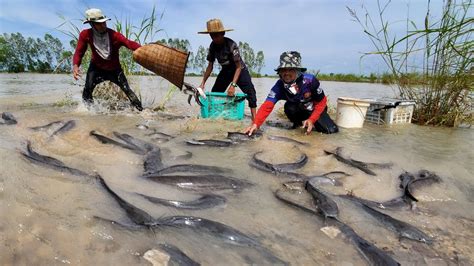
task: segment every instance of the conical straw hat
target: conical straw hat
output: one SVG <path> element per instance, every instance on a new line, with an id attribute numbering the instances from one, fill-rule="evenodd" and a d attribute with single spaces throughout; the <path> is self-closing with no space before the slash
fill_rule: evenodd
<path id="1" fill-rule="evenodd" d="M 133 52 L 133 59 L 139 64 L 145 68 L 164 78 L 176 86 L 181 89 L 183 85 L 185 71 L 189 53 L 158 43 L 153 43 L 142 46 Z"/>

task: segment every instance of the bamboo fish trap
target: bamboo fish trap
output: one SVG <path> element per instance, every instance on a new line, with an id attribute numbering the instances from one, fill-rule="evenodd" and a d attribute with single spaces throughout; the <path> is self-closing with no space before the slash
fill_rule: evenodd
<path id="1" fill-rule="evenodd" d="M 181 90 L 184 80 L 184 76 L 189 55 L 189 53 L 158 43 L 153 43 L 151 44 L 147 44 L 139 48 L 133 52 L 133 59 L 139 64 L 145 68 L 164 78 L 176 86 Z"/>

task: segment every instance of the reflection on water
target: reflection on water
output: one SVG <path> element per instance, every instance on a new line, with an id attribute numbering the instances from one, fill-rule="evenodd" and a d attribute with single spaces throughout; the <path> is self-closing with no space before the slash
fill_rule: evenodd
<path id="1" fill-rule="evenodd" d="M 231 265 L 270 263 L 264 254 L 252 248 L 235 246 L 203 233 L 173 227 L 135 231 L 95 219 L 95 215 L 124 223 L 130 223 L 124 211 L 94 180 L 85 180 L 31 163 L 23 158 L 18 151 L 24 151 L 28 139 L 36 152 L 59 159 L 69 166 L 91 173 L 99 173 L 120 196 L 157 218 L 173 215 L 191 215 L 221 222 L 257 239 L 264 247 L 280 258 L 295 265 L 346 264 L 362 265 L 366 264 L 352 245 L 340 235 L 327 234 L 327 224 L 321 219 L 288 206 L 274 198 L 273 193 L 285 179 L 250 167 L 248 163 L 255 152 L 262 151 L 258 158 L 273 163 L 293 162 L 304 152 L 310 160 L 299 172 L 309 175 L 317 175 L 332 171 L 343 171 L 351 175 L 339 178 L 343 185 L 339 187 L 323 186 L 324 191 L 335 194 L 351 193 L 362 198 L 384 201 L 400 195 L 398 176 L 404 171 L 415 172 L 423 168 L 433 171 L 443 178 L 443 182 L 416 190 L 415 195 L 419 200 L 416 211 L 386 211 L 392 216 L 415 226 L 434 237 L 435 241 L 432 246 L 400 239 L 349 202 L 337 198 L 341 218 L 360 235 L 387 252 L 401 264 L 473 264 L 474 231 L 472 161 L 473 135 L 470 129 L 437 128 L 406 125 L 387 127 L 366 124 L 362 129 L 342 129 L 339 134 L 303 136 L 298 129 L 290 131 L 265 127 L 265 134 L 287 137 L 312 144 L 305 146 L 263 138 L 225 148 L 186 145 L 184 141 L 192 139 L 224 139 L 229 131 L 241 131 L 250 121 L 211 121 L 197 119 L 198 105 L 188 106 L 185 95 L 177 91 L 167 105 L 167 112 L 185 117 L 172 119 L 148 110 L 141 113 L 130 111 L 111 114 L 89 112 L 84 107 L 56 108 L 51 106 L 69 91 L 75 100 L 80 101 L 81 83 L 74 83 L 69 75 L 12 75 L 0 74 L 0 111 L 10 111 L 18 120 L 17 126 L 0 126 L 0 211 L 2 215 L 0 222 L 0 261 L 1 265 L 50 264 L 144 264 L 150 264 L 142 256 L 146 252 L 165 242 L 175 245 L 196 261 L 208 265 L 222 264 Z M 164 165 L 199 164 L 232 168 L 231 176 L 252 182 L 256 185 L 239 193 L 228 191 L 214 191 L 228 199 L 224 206 L 203 210 L 180 210 L 153 204 L 135 193 L 177 200 L 194 200 L 199 193 L 168 187 L 140 177 L 143 172 L 143 156 L 118 147 L 103 144 L 88 135 L 92 129 L 112 138 L 115 130 L 153 143 L 161 148 Z M 361 97 L 393 96 L 392 89 L 382 85 L 323 82 L 323 86 L 333 105 L 338 96 Z M 132 87 L 140 89 L 145 108 L 159 103 L 168 90 L 168 83 L 156 77 L 130 77 Z M 325 154 L 324 150 L 332 150 L 340 146 L 345 156 L 368 162 L 393 162 L 392 169 L 375 170 L 378 176 L 370 176 Z M 30 127 L 41 126 L 57 120 L 76 120 L 76 127 L 61 135 L 49 137 L 54 130 L 32 131 Z M 261 104 L 275 79 L 254 79 Z M 153 140 L 153 129 L 174 136 L 167 141 Z M 300 193 L 301 201 L 312 202 L 308 194 Z M 177 159 L 188 152 L 193 153 L 190 159 Z M 150 129 L 138 129 L 136 125 L 145 123 Z M 189 78 L 189 82 L 197 84 L 200 78 Z"/>

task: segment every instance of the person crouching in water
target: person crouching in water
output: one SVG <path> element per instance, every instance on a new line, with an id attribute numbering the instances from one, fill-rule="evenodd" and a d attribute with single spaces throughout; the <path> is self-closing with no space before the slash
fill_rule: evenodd
<path id="1" fill-rule="evenodd" d="M 200 34 L 205 34 L 209 33 L 212 40 L 207 57 L 208 65 L 199 88 L 203 90 L 206 82 L 213 70 L 214 61 L 217 59 L 222 68 L 217 77 L 214 85 L 211 90 L 213 92 L 224 92 L 229 87 L 227 91 L 228 96 L 235 96 L 235 90 L 238 86 L 247 96 L 247 98 L 251 112 L 252 120 L 253 121 L 255 117 L 257 104 L 256 93 L 250 74 L 246 65 L 242 59 L 237 45 L 232 39 L 225 37 L 225 31 L 231 31 L 234 29 L 225 29 L 222 23 L 219 19 L 212 19 L 207 22 L 207 31 L 197 32 Z"/>
<path id="2" fill-rule="evenodd" d="M 305 134 L 309 134 L 314 130 L 324 133 L 329 134 L 338 132 L 338 127 L 332 120 L 327 113 L 327 99 L 323 91 L 320 87 L 320 83 L 314 75 L 305 73 L 306 69 L 301 66 L 301 55 L 295 51 L 281 53 L 280 60 L 280 64 L 276 70 L 280 78 L 272 88 L 265 101 L 260 107 L 251 126 L 245 129 L 244 133 L 250 135 L 254 133 L 264 122 L 273 109 L 275 104 L 280 100 L 285 100 L 284 110 L 287 117 L 293 124 L 293 128 L 300 127 L 306 128 Z"/>
<path id="3" fill-rule="evenodd" d="M 119 61 L 119 49 L 122 45 L 133 51 L 142 46 L 138 43 L 130 40 L 126 38 L 121 34 L 111 29 L 107 28 L 106 21 L 111 19 L 104 16 L 100 9 L 90 9 L 85 12 L 86 16 L 84 23 L 89 23 L 92 28 L 81 31 L 73 59 L 73 76 L 77 81 L 80 76 L 80 67 L 82 59 L 89 45 L 91 49 L 92 53 L 90 64 L 88 69 L 82 97 L 87 106 L 93 103 L 93 91 L 96 85 L 107 80 L 117 84 L 127 96 L 134 107 L 140 111 L 143 111 L 142 104 L 134 92 L 130 89 L 129 85 Z"/>

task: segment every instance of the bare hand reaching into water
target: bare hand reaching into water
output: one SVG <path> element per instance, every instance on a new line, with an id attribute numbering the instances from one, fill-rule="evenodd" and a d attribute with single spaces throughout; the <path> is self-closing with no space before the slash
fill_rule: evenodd
<path id="1" fill-rule="evenodd" d="M 313 122 L 310 120 L 308 119 L 304 121 L 303 124 L 302 128 L 306 128 L 305 135 L 307 135 L 311 134 L 312 130 L 314 126 Z"/>
<path id="2" fill-rule="evenodd" d="M 258 127 L 256 124 L 252 124 L 252 125 L 248 127 L 244 130 L 244 134 L 248 134 L 250 136 L 257 131 Z"/>

